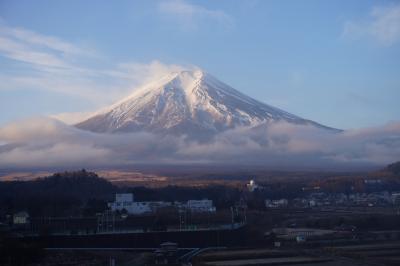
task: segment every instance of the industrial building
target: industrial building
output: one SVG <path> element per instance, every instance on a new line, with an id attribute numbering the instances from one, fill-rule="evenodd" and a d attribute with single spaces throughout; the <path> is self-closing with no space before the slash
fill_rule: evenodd
<path id="1" fill-rule="evenodd" d="M 216 210 L 215 206 L 213 206 L 213 201 L 208 199 L 196 200 L 190 200 L 184 203 L 180 202 L 176 202 L 154 201 L 146 201 L 144 202 L 134 201 L 134 197 L 132 193 L 117 193 L 115 197 L 115 201 L 107 204 L 112 211 L 121 211 L 125 210 L 128 214 L 132 214 L 137 215 L 148 213 L 155 213 L 158 209 L 168 207 L 173 207 L 179 209 L 184 209 L 188 210 L 192 212 L 215 212 Z"/>

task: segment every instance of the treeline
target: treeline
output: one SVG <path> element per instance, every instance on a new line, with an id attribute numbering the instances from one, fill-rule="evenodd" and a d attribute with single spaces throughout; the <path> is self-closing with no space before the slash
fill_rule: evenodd
<path id="1" fill-rule="evenodd" d="M 113 198 L 113 194 L 119 190 L 109 182 L 99 177 L 94 173 L 81 170 L 82 171 L 58 173 L 51 176 L 30 181 L 18 181 L 0 182 L 0 211 L 4 213 L 12 213 L 23 210 L 27 211 L 34 216 L 66 216 L 77 215 L 85 211 L 94 212 L 98 209 L 105 209 L 105 203 Z"/>
<path id="2" fill-rule="evenodd" d="M 361 175 L 357 177 L 351 176 L 334 176 L 329 178 L 318 180 L 312 181 L 310 184 L 311 187 L 320 187 L 322 191 L 329 193 L 369 193 L 383 191 L 390 191 L 388 192 L 400 191 L 400 161 L 395 163 L 391 164 L 379 171 Z M 367 180 L 371 180 L 374 182 L 368 182 Z"/>
<path id="3" fill-rule="evenodd" d="M 383 170 L 386 171 L 387 171 L 394 175 L 398 177 L 400 177 L 400 161 L 398 162 L 396 162 L 389 165 Z"/>

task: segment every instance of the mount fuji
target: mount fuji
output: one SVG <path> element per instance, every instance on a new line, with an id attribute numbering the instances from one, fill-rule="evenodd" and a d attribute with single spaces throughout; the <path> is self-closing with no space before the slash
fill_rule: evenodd
<path id="1" fill-rule="evenodd" d="M 201 70 L 174 72 L 157 81 L 149 83 L 122 100 L 96 113 L 91 117 L 75 125 L 78 128 L 100 133 L 118 133 L 143 131 L 162 134 L 184 135 L 192 139 L 207 139 L 217 133 L 238 127 L 255 127 L 266 124 L 283 121 L 299 125 L 308 125 L 331 131 L 339 131 L 339 130 L 322 125 L 313 121 L 302 118 L 254 99 L 236 90 L 207 73 Z"/>

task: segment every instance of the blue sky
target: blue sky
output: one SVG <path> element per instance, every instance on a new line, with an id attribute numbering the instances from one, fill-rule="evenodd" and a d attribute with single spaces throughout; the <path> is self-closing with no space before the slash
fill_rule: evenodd
<path id="1" fill-rule="evenodd" d="M 28 1 L 0 0 L 0 126 L 13 120 L 29 116 L 92 111 L 109 104 L 128 94 L 142 83 L 180 66 L 199 66 L 233 87 L 257 99 L 301 116 L 331 126 L 345 129 L 375 126 L 399 120 L 400 78 L 400 1 L 394 1 L 193 1 Z"/>

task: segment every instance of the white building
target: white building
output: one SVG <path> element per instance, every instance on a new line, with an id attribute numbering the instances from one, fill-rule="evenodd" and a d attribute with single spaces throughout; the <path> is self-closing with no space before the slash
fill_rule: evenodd
<path id="1" fill-rule="evenodd" d="M 204 199 L 202 200 L 191 200 L 187 201 L 186 207 L 190 210 L 194 212 L 215 212 L 216 210 L 216 209 L 213 205 L 213 204 L 212 200 Z"/>
<path id="2" fill-rule="evenodd" d="M 246 185 L 249 191 L 252 192 L 258 188 L 258 186 L 255 182 L 254 180 L 249 180 L 251 181 L 247 184 Z"/>
<path id="3" fill-rule="evenodd" d="M 392 193 L 391 198 L 392 203 L 396 205 L 400 205 L 400 192 L 394 192 L 396 193 Z"/>
<path id="4" fill-rule="evenodd" d="M 108 203 L 108 205 L 112 211 L 120 211 L 125 210 L 130 214 L 142 214 L 154 212 L 159 208 L 170 206 L 172 205 L 171 203 L 167 202 L 160 201 L 148 202 L 136 202 L 135 203 L 134 198 L 132 193 L 125 193 L 121 194 L 116 194 L 115 201 L 110 203 Z"/>
<path id="5" fill-rule="evenodd" d="M 134 199 L 133 194 L 129 193 L 123 194 L 116 194 L 115 201 L 107 204 L 112 211 L 119 211 L 126 210 L 130 214 L 136 214 L 136 215 L 154 212 L 161 208 L 169 207 L 173 206 L 179 209 L 188 209 L 193 212 L 213 212 L 217 211 L 213 204 L 212 200 L 205 199 L 201 200 L 190 200 L 185 203 L 177 202 L 173 204 L 170 202 L 158 201 L 140 202 L 136 202 L 132 199 Z"/>
<path id="6" fill-rule="evenodd" d="M 268 208 L 283 208 L 288 206 L 288 200 L 286 199 L 272 200 L 268 199 L 266 200 L 265 201 L 265 206 Z"/>
<path id="7" fill-rule="evenodd" d="M 308 201 L 308 205 L 309 207 L 313 207 L 317 206 L 317 201 L 313 199 L 312 199 Z"/>
<path id="8" fill-rule="evenodd" d="M 115 201 L 108 204 L 112 211 L 120 211 L 125 210 L 130 214 L 142 214 L 147 212 L 151 212 L 151 209 L 149 205 L 145 202 L 134 202 L 134 198 L 132 193 L 125 193 L 119 194 L 118 192 L 115 197 Z"/>
<path id="9" fill-rule="evenodd" d="M 19 212 L 13 215 L 13 224 L 16 225 L 21 225 L 28 224 L 29 222 L 29 214 L 25 211 L 21 211 L 23 212 Z"/>

